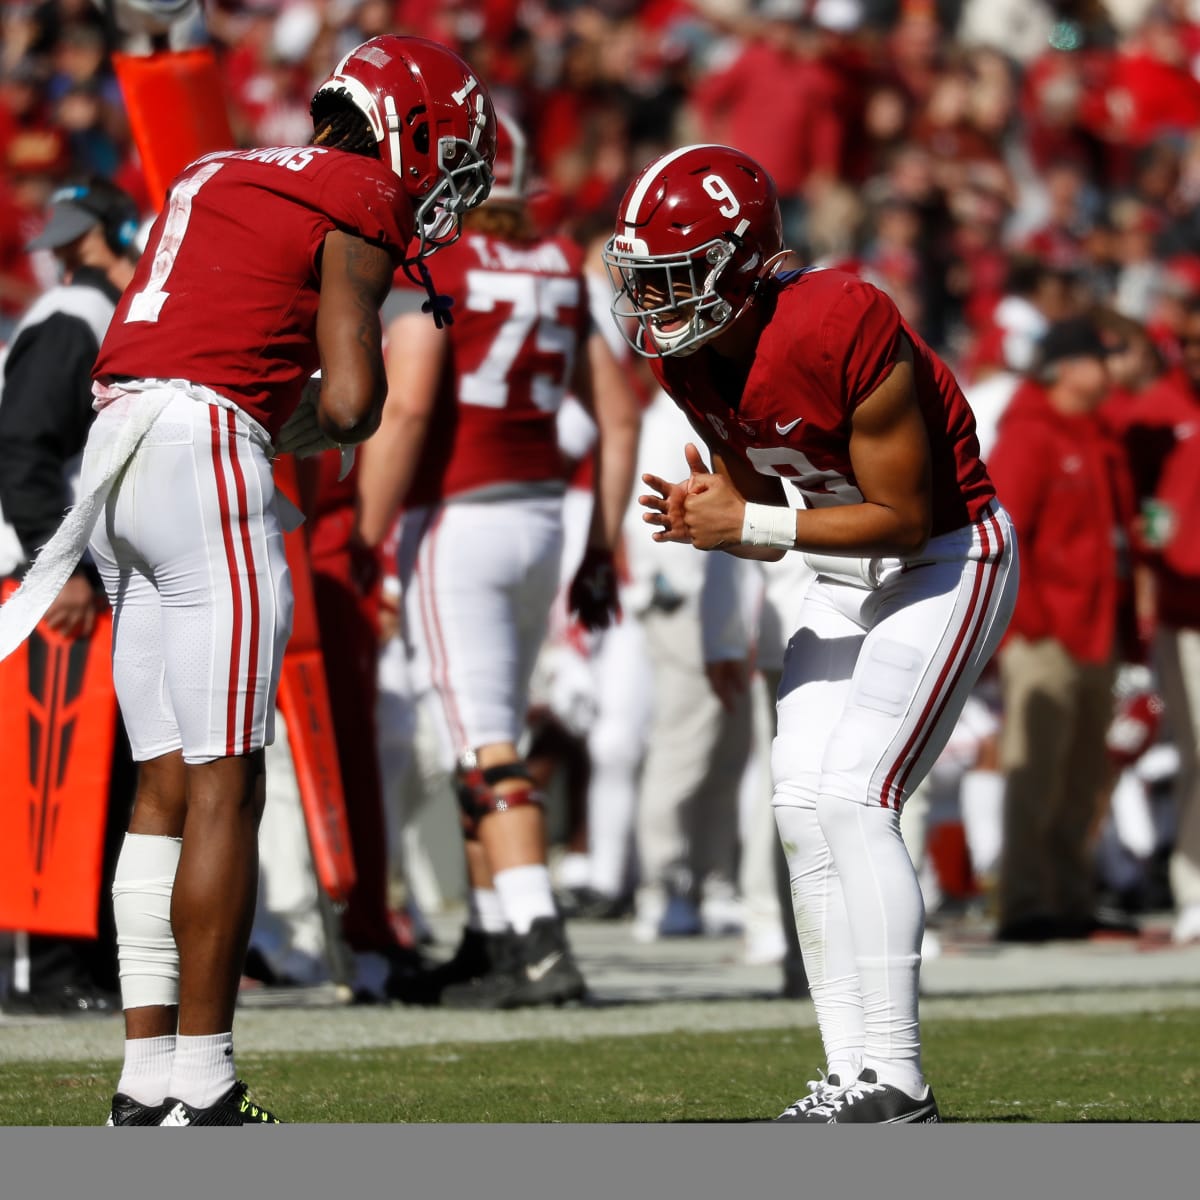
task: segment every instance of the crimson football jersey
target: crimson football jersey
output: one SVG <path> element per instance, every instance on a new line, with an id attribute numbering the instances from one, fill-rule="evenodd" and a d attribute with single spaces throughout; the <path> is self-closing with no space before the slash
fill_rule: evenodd
<path id="1" fill-rule="evenodd" d="M 850 419 L 853 412 L 880 385 L 898 359 L 903 336 L 913 348 L 915 387 L 930 442 L 933 495 L 931 535 L 936 536 L 977 521 L 995 493 L 980 457 L 973 415 L 950 370 L 904 322 L 891 298 L 859 277 L 834 270 L 810 270 L 781 274 L 760 301 L 771 308 L 745 379 L 709 347 L 687 357 L 650 360 L 657 377 L 702 437 L 743 457 L 757 472 L 781 477 L 797 487 L 809 508 L 862 502 L 848 453 Z"/>
<path id="2" fill-rule="evenodd" d="M 188 166 L 173 182 L 135 274 L 116 311 L 94 367 L 94 377 L 174 378 L 204 385 L 234 401 L 275 436 L 297 405 L 303 384 L 319 366 L 315 329 L 320 287 L 319 258 L 326 234 L 337 227 L 385 248 L 399 264 L 413 233 L 412 207 L 396 176 L 378 160 L 331 148 L 308 146 L 231 151 L 205 155 Z"/>
<path id="3" fill-rule="evenodd" d="M 564 237 L 522 243 L 468 230 L 459 242 L 439 252 L 434 269 L 438 290 L 453 297 L 453 322 L 443 333 L 450 339 L 433 416 L 415 479 L 405 504 L 409 507 L 427 506 L 453 496 L 509 484 L 539 483 L 562 479 L 562 463 L 557 444 L 556 413 L 568 388 L 575 360 L 590 330 L 590 321 L 580 248 Z"/>

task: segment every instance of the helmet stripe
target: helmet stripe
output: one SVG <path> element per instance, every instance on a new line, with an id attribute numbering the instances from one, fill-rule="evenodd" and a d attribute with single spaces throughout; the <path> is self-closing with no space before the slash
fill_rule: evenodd
<path id="1" fill-rule="evenodd" d="M 631 227 L 636 224 L 638 211 L 646 195 L 665 167 L 683 155 L 693 150 L 713 147 L 712 143 L 701 143 L 681 147 L 662 156 L 644 172 L 641 180 L 632 194 L 624 216 L 625 223 Z M 627 236 L 633 236 L 632 229 L 627 229 Z"/>

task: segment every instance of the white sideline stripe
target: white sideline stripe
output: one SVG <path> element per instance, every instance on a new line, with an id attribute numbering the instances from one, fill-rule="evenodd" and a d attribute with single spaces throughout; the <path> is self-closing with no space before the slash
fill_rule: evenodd
<path id="1" fill-rule="evenodd" d="M 576 1010 L 518 1010 L 504 1014 L 423 1011 L 418 1014 L 336 1005 L 331 987 L 311 989 L 327 999 L 308 1008 L 252 1007 L 240 1001 L 237 1014 L 239 1044 L 245 1053 L 294 1053 L 301 1044 L 308 1051 L 371 1052 L 380 1048 L 426 1046 L 448 1043 L 488 1044 L 550 1039 L 566 1042 L 648 1034 L 813 1029 L 816 1023 L 811 1002 L 788 1000 L 693 1000 Z M 972 1021 L 1050 1015 L 1152 1014 L 1157 1011 L 1200 1009 L 1200 993 L 1195 986 L 1172 986 L 1100 991 L 1091 988 L 1068 991 L 921 997 L 921 1022 Z M 0 1062 L 82 1059 L 120 1061 L 124 1043 L 121 1022 L 91 1022 L 69 1017 L 0 1017 L 0 1030 L 20 1033 L 7 1039 Z"/>

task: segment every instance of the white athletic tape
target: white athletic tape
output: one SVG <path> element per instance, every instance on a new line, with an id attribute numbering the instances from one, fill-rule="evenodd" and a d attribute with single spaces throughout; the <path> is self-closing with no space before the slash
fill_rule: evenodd
<path id="1" fill-rule="evenodd" d="M 778 506 L 753 503 L 746 503 L 741 539 L 745 545 L 772 547 L 787 550 L 794 549 L 796 538 L 796 510 L 786 506 Z"/>
<path id="2" fill-rule="evenodd" d="M 112 891 L 123 1007 L 127 1009 L 151 1006 L 171 1006 L 179 1003 L 179 955 L 171 927 L 171 897 L 182 846 L 181 839 L 160 836 L 127 834 L 115 869 Z"/>

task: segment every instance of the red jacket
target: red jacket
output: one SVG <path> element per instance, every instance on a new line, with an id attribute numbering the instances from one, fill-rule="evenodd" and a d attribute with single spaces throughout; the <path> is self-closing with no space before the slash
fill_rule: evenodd
<path id="1" fill-rule="evenodd" d="M 1134 511 L 1132 490 L 1121 444 L 1097 416 L 1064 416 L 1053 409 L 1043 387 L 1028 381 L 1016 392 L 1002 420 L 987 466 L 999 499 L 1014 520 L 1021 562 L 1021 576 L 1016 608 L 1006 636 L 1035 640 L 1053 637 L 1076 659 L 1088 663 L 1105 663 L 1118 649 L 1118 615 L 1128 593 L 1128 549 Z"/>
<path id="2" fill-rule="evenodd" d="M 1180 370 L 1166 373 L 1120 413 L 1119 427 L 1131 466 L 1136 494 L 1143 504 L 1151 497 L 1161 505 L 1157 533 L 1150 536 L 1142 551 L 1156 578 L 1157 614 L 1160 622 L 1173 628 L 1200 628 L 1200 523 L 1194 519 L 1200 497 L 1200 390 L 1193 389 Z"/>

